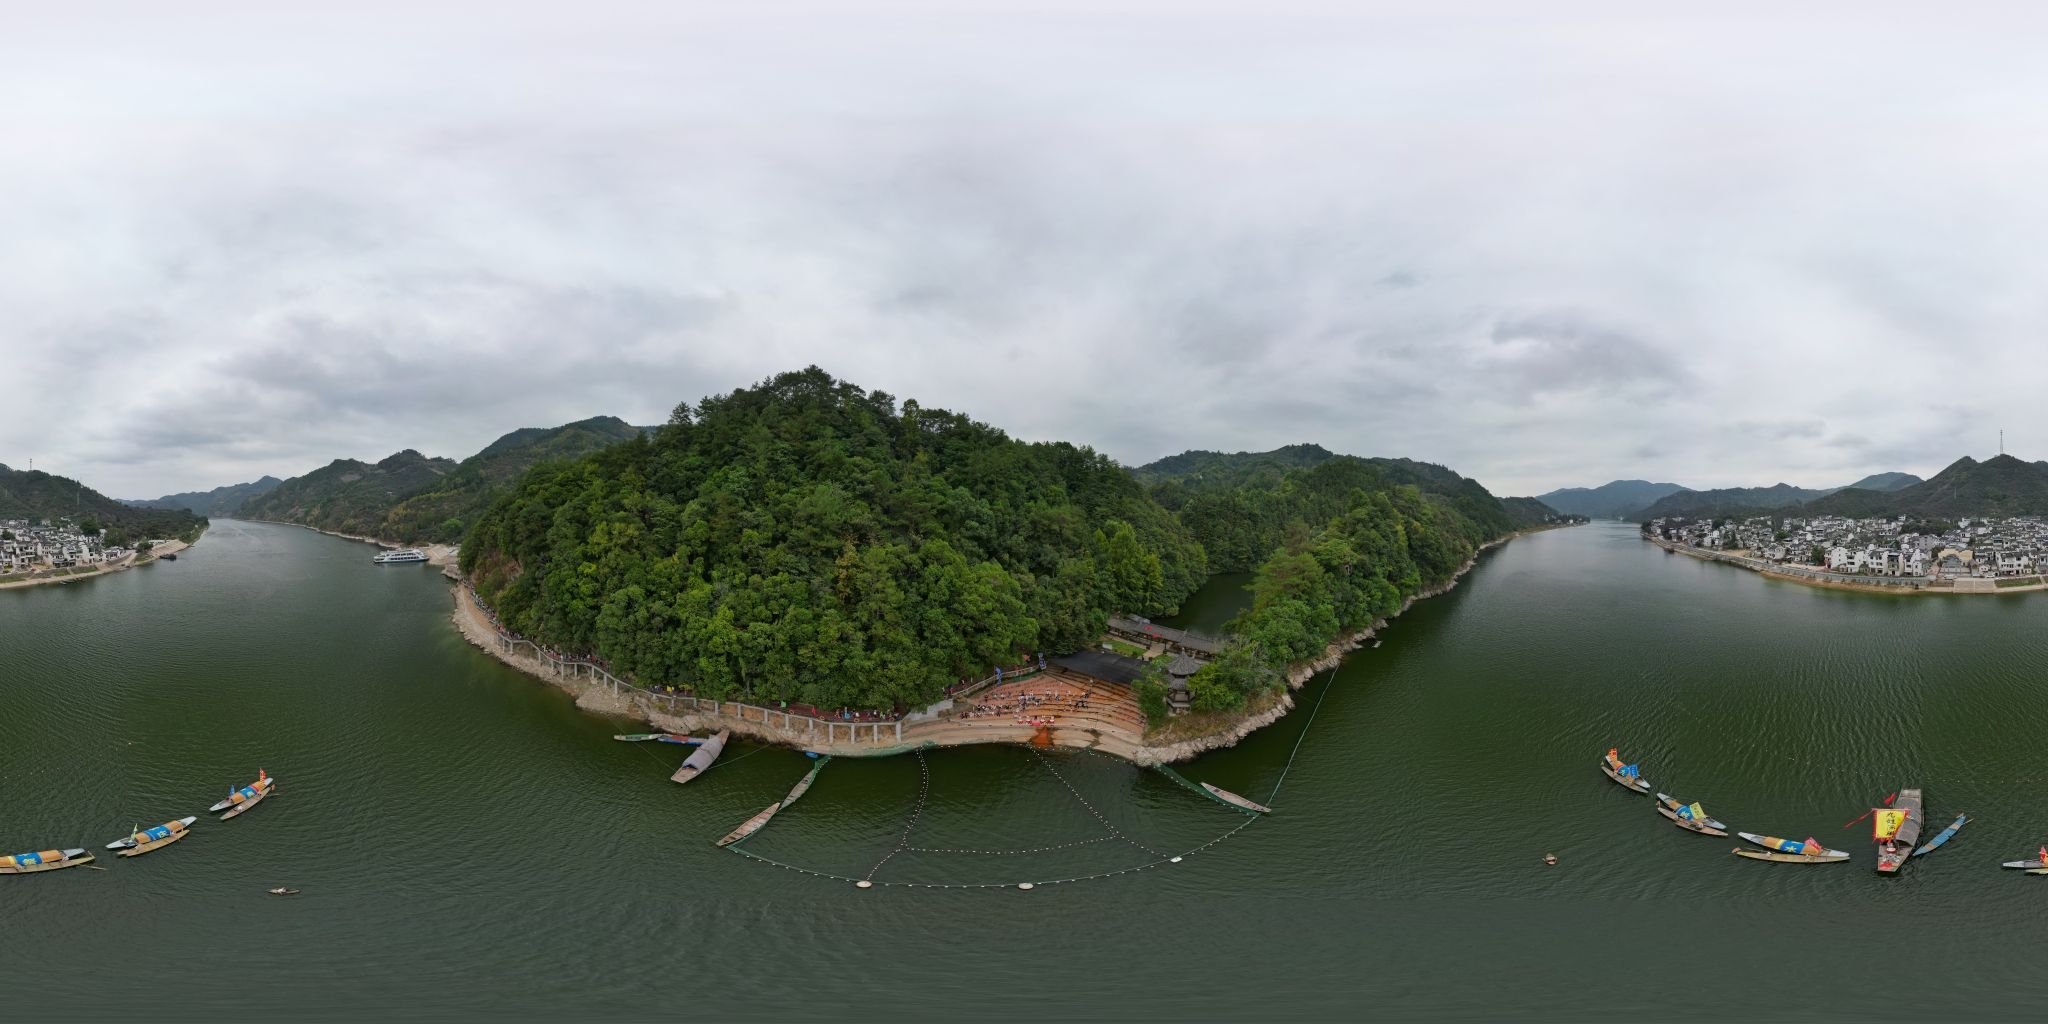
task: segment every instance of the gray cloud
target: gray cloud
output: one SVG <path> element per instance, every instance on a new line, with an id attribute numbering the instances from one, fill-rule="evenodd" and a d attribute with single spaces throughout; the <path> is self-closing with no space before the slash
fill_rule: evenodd
<path id="1" fill-rule="evenodd" d="M 0 345 L 9 366 L 60 367 L 67 386 L 12 389 L 0 403 L 0 461 L 56 467 L 117 495 L 152 495 L 414 448 L 459 458 L 507 430 L 606 413 L 653 423 L 681 402 L 813 362 L 870 387 L 965 411 L 1031 439 L 1074 439 L 1135 463 L 1190 447 L 1244 449 L 1313 440 L 1339 450 L 1439 460 L 1508 493 L 1638 475 L 1704 486 L 1790 481 L 1815 487 L 1890 468 L 1924 472 L 1996 443 L 1989 402 L 2019 452 L 2048 450 L 2048 409 L 1997 390 L 2038 376 L 2044 176 L 2042 79 L 2021 24 L 1991 39 L 1927 12 L 1872 19 L 1856 8 L 1774 11 L 1771 34 L 1716 13 L 1671 32 L 1665 12 L 1422 5 L 1097 8 L 1056 4 L 1008 17 L 809 5 L 753 13 L 595 1 L 575 8 L 360 5 L 317 21 L 274 5 L 224 4 L 234 34 L 160 5 L 132 4 L 113 20 L 49 9 L 10 24 L 11 59 L 0 64 Z"/>

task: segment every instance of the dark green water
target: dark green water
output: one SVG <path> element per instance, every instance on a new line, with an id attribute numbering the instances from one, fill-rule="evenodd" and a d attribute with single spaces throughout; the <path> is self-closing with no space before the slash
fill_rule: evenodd
<path id="1" fill-rule="evenodd" d="M 234 822 L 201 821 L 191 839 L 140 859 L 1 881 L 0 1017 L 154 1012 L 197 1018 L 529 1017 L 1176 1018 L 1812 1019 L 2032 1017 L 2048 987 L 2037 967 L 2048 881 L 1996 869 L 2047 840 L 2048 603 L 2038 598 L 1886 598 L 1815 591 L 1661 553 L 1614 524 L 1537 534 L 1492 553 L 1453 594 L 1421 604 L 1339 672 L 1268 818 L 1177 865 L 1037 890 L 869 889 L 761 865 L 709 842 L 784 792 L 809 765 L 799 753 L 740 746 L 690 787 L 666 782 L 683 751 L 610 742 L 616 728 L 466 646 L 447 625 L 448 593 L 432 570 L 370 567 L 368 547 L 289 528 L 222 522 L 182 560 L 62 588 L 0 593 L 0 847 L 100 846 L 129 827 L 199 811 L 261 766 L 280 778 L 279 795 Z M 1102 840 L 1095 812 L 1153 851 L 1188 851 L 1240 820 L 1159 775 L 1083 754 L 1054 755 L 1057 776 L 1026 750 L 984 749 L 929 754 L 929 791 L 912 845 L 990 850 Z M 921 789 L 918 758 L 832 762 L 810 793 L 749 845 L 762 857 L 860 877 L 896 845 Z M 1739 828 L 1826 840 L 1855 850 L 1855 864 L 1807 867 L 1739 861 L 1726 841 L 1680 833 L 1595 771 L 1597 754 L 1618 742 L 1649 775 Z M 885 882 L 1046 881 L 1145 863 L 1155 856 L 1112 838 L 1042 854 L 899 853 L 874 876 Z M 1937 819 L 1964 809 L 1979 817 L 1954 844 L 1889 881 L 1872 874 L 1866 832 L 1840 828 L 1874 797 L 1917 782 Z M 1190 775 L 1265 799 L 1307 719 L 1301 712 L 1239 746 L 1182 767 Z M 260 893 L 279 883 L 306 890 L 293 900 Z"/>

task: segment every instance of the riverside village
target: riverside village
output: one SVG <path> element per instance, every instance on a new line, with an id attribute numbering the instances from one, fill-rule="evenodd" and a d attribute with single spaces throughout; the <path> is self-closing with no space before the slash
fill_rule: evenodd
<path id="1" fill-rule="evenodd" d="M 1811 579 L 1837 578 L 1843 581 L 1895 587 L 1935 587 L 1976 590 L 2038 585 L 2048 560 L 2048 521 L 2038 517 L 1962 518 L 1953 523 L 1900 517 L 1857 519 L 1836 516 L 1788 517 L 1766 515 L 1743 518 L 1690 519 L 1679 517 L 1654 519 L 1644 525 L 1644 534 L 1670 547 L 1696 549 L 1722 560 Z"/>

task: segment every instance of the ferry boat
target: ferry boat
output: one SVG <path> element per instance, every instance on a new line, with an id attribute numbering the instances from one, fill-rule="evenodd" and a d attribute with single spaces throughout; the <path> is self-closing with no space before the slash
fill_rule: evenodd
<path id="1" fill-rule="evenodd" d="M 1878 851 L 1877 869 L 1880 874 L 1895 875 L 1915 848 L 1924 815 L 1922 793 L 1920 789 L 1901 789 L 1892 807 L 1873 809 L 1874 826 L 1873 833 Z"/>
<path id="2" fill-rule="evenodd" d="M 388 564 L 401 564 L 426 562 L 430 559 L 426 554 L 415 548 L 408 548 L 382 552 L 373 557 L 373 564 L 383 565 Z"/>

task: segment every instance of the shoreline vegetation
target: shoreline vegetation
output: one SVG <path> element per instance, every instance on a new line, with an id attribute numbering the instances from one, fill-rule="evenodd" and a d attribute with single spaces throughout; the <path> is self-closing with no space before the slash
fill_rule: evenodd
<path id="1" fill-rule="evenodd" d="M 155 562 L 165 555 L 172 555 L 184 550 L 197 541 L 197 535 L 192 542 L 176 539 L 166 541 L 153 547 L 147 554 L 131 553 L 119 562 L 97 565 L 85 571 L 78 571 L 77 566 L 65 571 L 30 577 L 0 580 L 0 590 L 17 589 L 50 584 L 62 585 L 102 577 Z M 203 536 L 203 526 L 199 535 Z"/>
<path id="2" fill-rule="evenodd" d="M 867 757 L 889 756 L 925 747 L 1032 743 L 1040 730 L 1033 726 L 981 719 L 964 721 L 943 710 L 930 717 L 904 721 L 900 732 L 890 729 L 886 741 L 820 740 L 813 728 L 798 729 L 774 722 L 780 711 L 731 701 L 717 703 L 718 711 L 695 710 L 679 713 L 662 708 L 663 697 L 640 688 L 622 689 L 591 675 L 565 675 L 542 658 L 505 649 L 488 612 L 477 603 L 466 581 L 456 575 L 450 621 L 468 642 L 502 663 L 570 694 L 579 708 L 595 714 L 638 721 L 668 732 L 689 733 L 702 729 L 728 730 L 751 740 L 834 756 Z M 1146 767 L 1186 761 L 1208 751 L 1231 747 L 1254 732 L 1286 717 L 1296 707 L 1292 694 L 1319 673 L 1334 668 L 1416 603 L 1451 591 L 1485 554 L 1518 537 L 1577 524 L 1561 523 L 1528 527 L 1482 544 L 1447 580 L 1408 596 L 1397 610 L 1327 644 L 1317 656 L 1289 665 L 1285 673 L 1286 686 L 1251 698 L 1241 710 L 1201 713 L 1169 720 L 1165 725 L 1140 732 L 1094 721 L 1084 726 L 1055 725 L 1045 731 L 1050 746 L 1096 750 Z"/>
<path id="3" fill-rule="evenodd" d="M 387 539 L 331 530 L 306 524 L 276 520 L 254 519 L 243 519 L 242 521 L 288 526 L 306 529 L 329 536 L 366 543 L 385 548 L 396 549 L 413 546 L 429 556 L 427 564 L 443 569 L 444 574 L 450 578 L 459 578 L 452 568 L 459 555 L 459 545 L 433 544 L 409 545 Z"/>
<path id="4" fill-rule="evenodd" d="M 1859 577 L 1800 567 L 1801 571 L 1789 571 L 1764 561 L 1733 552 L 1693 547 L 1639 532 L 1640 538 L 1668 551 L 1704 561 L 1727 565 L 1772 579 L 1820 589 L 1903 596 L 1922 595 L 1993 595 L 2018 594 L 2048 590 L 2048 576 L 1991 578 L 1967 577 L 1961 579 L 1926 582 L 1919 578 L 1892 577 Z"/>

